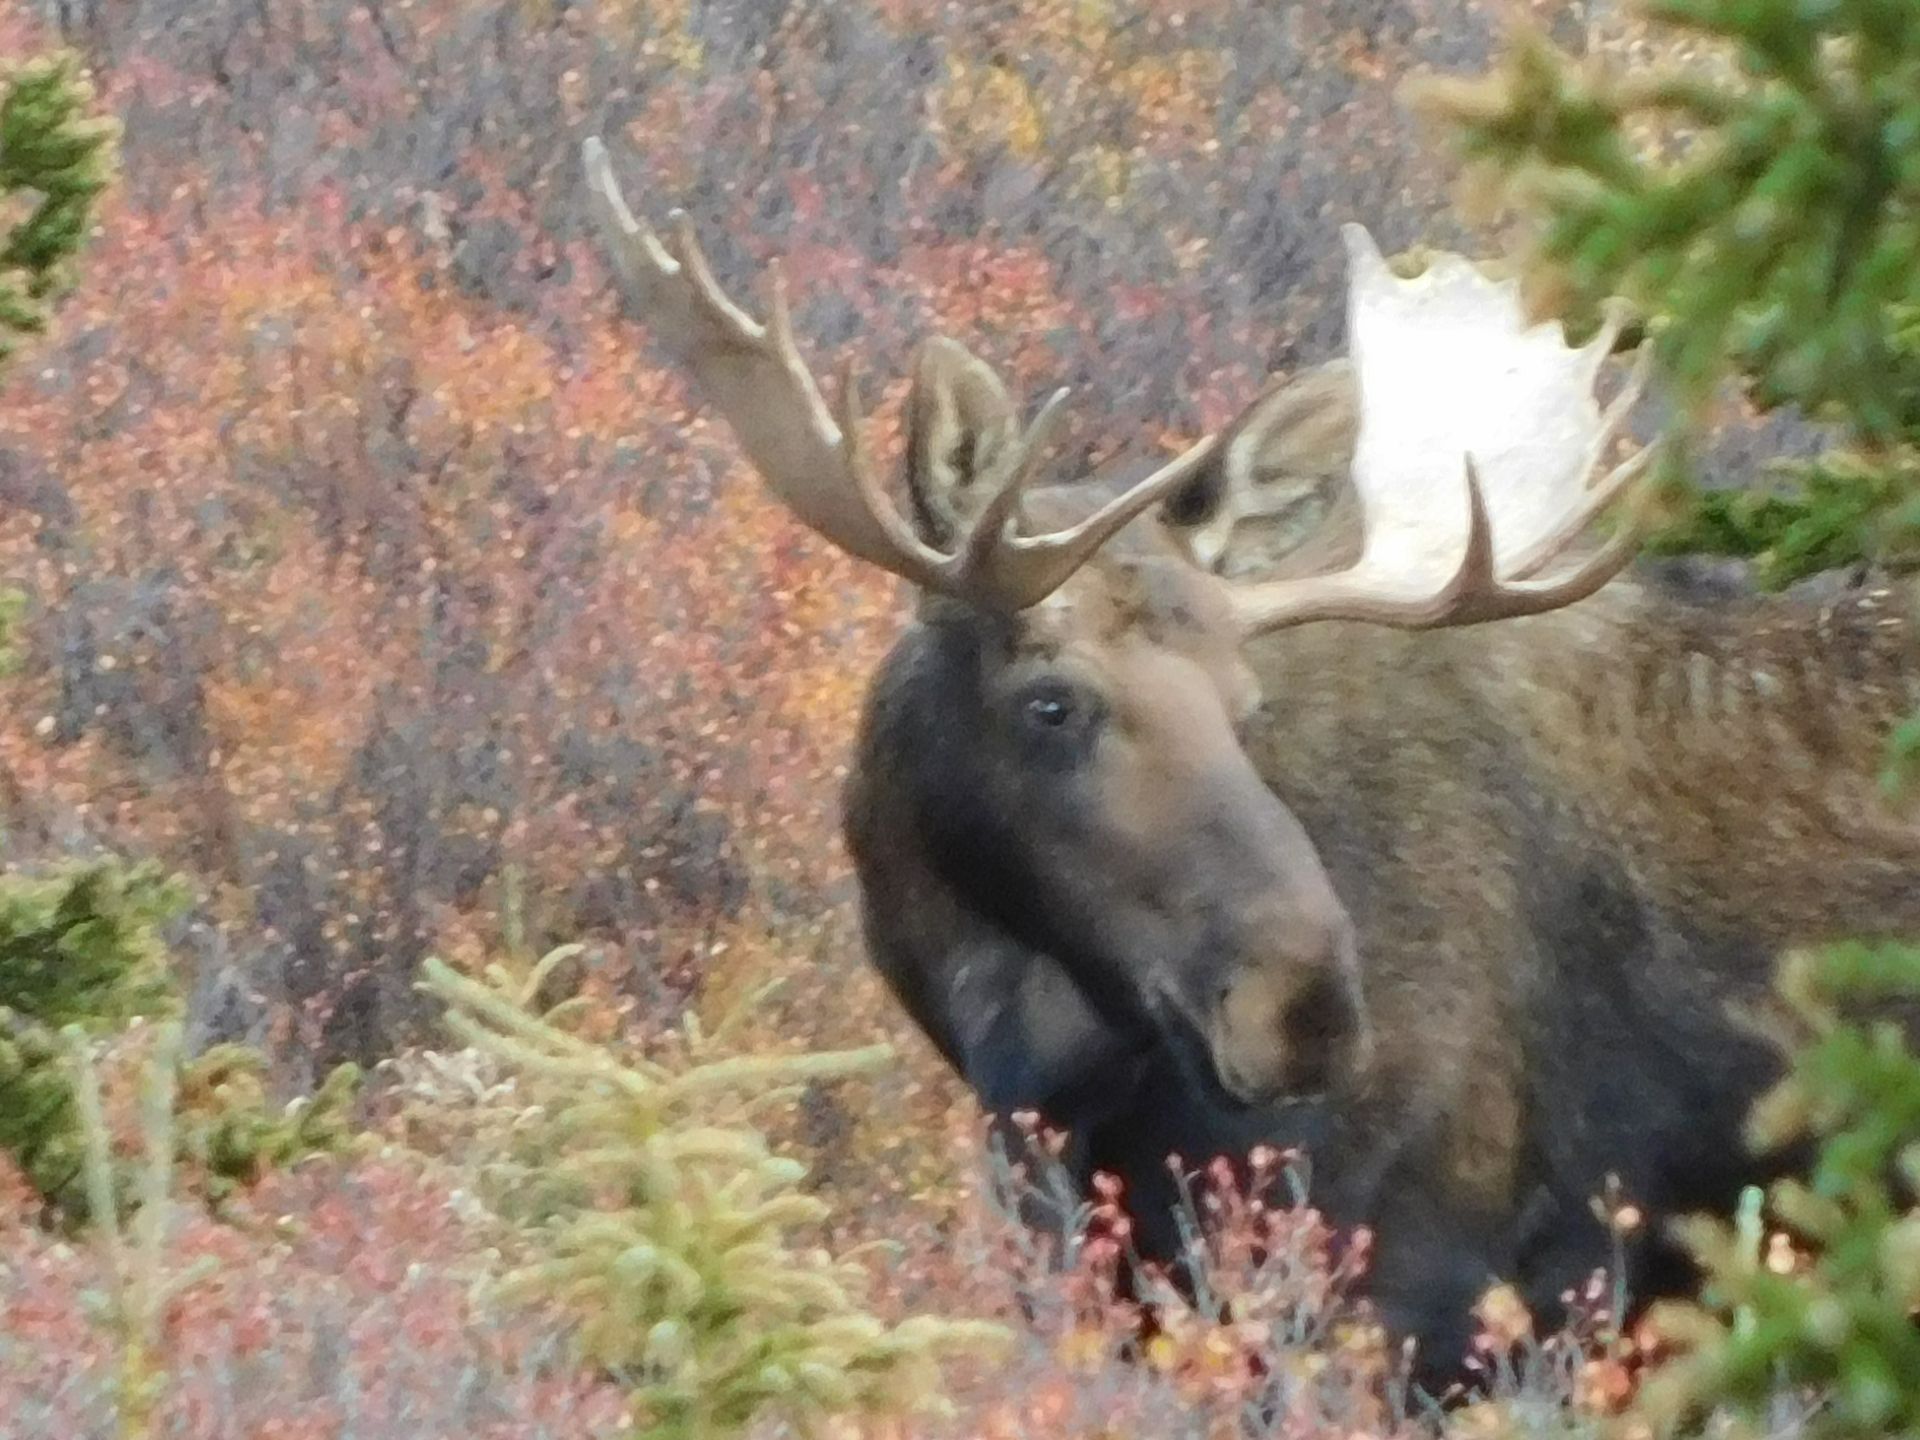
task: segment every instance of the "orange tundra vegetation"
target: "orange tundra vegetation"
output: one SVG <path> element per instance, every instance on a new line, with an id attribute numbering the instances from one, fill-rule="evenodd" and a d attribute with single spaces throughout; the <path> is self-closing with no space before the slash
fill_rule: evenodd
<path id="1" fill-rule="evenodd" d="M 20 672 L 0 681 L 0 818 L 10 863 L 105 847 L 160 858 L 192 879 L 199 904 L 173 936 L 198 1036 L 266 1042 L 289 1086 L 434 1034 L 412 981 L 429 953 L 467 964 L 585 941 L 591 991 L 642 1032 L 783 978 L 758 1026 L 788 1042 L 862 1043 L 883 1027 L 907 1047 L 908 1076 L 804 1102 L 790 1118 L 843 1194 L 846 1238 L 918 1236 L 896 1286 L 956 1298 L 975 1282 L 941 1255 L 973 1155 L 971 1111 L 865 972 L 837 832 L 838 792 L 863 684 L 900 622 L 896 589 L 792 523 L 612 304 L 582 213 L 577 138 L 607 134 L 643 192 L 689 205 L 728 286 L 746 293 L 780 254 L 820 367 L 856 350 L 877 377 L 875 446 L 896 447 L 905 354 L 933 329 L 966 334 L 1030 399 L 1061 383 L 1079 391 L 1062 461 L 1074 468 L 1151 435 L 1170 449 L 1239 409 L 1265 375 L 1321 361 L 1340 345 L 1337 221 L 1365 215 L 1388 247 L 1453 241 L 1441 166 L 1392 97 L 1397 78 L 1425 63 L 1477 67 L 1496 36 L 1482 0 L 1279 7 L 1257 0 L 872 0 L 573 6 L 529 0 L 153 0 L 137 5 L 0 0 L 0 55 L 67 43 L 94 65 L 102 103 L 125 123 L 121 176 L 53 331 L 0 378 L 0 586 L 27 596 Z M 1089 1385 L 1073 1403 L 1089 1435 L 1105 1391 Z"/>
<path id="2" fill-rule="evenodd" d="M 1318 135 L 1252 128 L 1318 108 L 1344 129 L 1357 105 L 1395 129 L 1385 87 L 1310 95 L 1319 44 L 1412 59 L 1418 34 L 1294 21 L 1257 68 L 1223 78 L 1244 7 L 1234 5 L 846 6 L 841 16 L 747 6 L 562 8 L 473 4 L 217 7 L 188 24 L 88 7 L 57 37 L 6 0 L 8 36 L 95 45 L 105 101 L 128 122 L 125 175 L 53 340 L 11 375 L 0 414 L 1 574 L 30 597 L 30 663 L 9 694 L 0 755 L 48 845 L 94 839 L 163 856 L 200 879 L 208 928 L 194 981 L 223 1029 L 284 1035 L 315 1061 L 376 1057 L 418 1018 L 408 979 L 425 953 L 477 954 L 513 926 L 527 945 L 588 938 L 642 1009 L 692 994 L 722 952 L 760 971 L 760 936 L 831 917 L 833 975 L 860 975 L 836 907 L 845 883 L 832 815 L 860 684 L 895 625 L 895 596 L 767 505 L 727 444 L 612 317 L 563 160 L 576 125 L 626 132 L 666 185 L 739 240 L 722 265 L 749 274 L 774 252 L 787 258 L 809 332 L 889 360 L 933 327 L 997 340 L 1005 368 L 1026 387 L 1099 380 L 1129 348 L 1165 358 L 1079 424 L 1082 454 L 1117 436 L 1191 434 L 1287 354 L 1260 353 L 1260 326 L 1332 304 L 1246 265 L 1275 247 L 1226 223 L 1275 143 L 1329 157 Z M 1274 199 L 1319 226 L 1337 173 L 1321 158 L 1317 175 L 1275 166 Z M 991 133 L 975 92 L 988 76 L 1022 98 L 1031 144 Z M 1325 246 L 1283 245 L 1294 266 Z M 892 392 L 876 442 L 891 444 Z"/>

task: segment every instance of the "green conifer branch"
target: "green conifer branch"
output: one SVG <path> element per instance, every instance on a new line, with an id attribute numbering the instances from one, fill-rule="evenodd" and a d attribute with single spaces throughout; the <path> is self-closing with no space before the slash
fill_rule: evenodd
<path id="1" fill-rule="evenodd" d="M 1534 28 L 1520 27 L 1495 70 L 1480 78 L 1425 79 L 1409 87 L 1411 100 L 1450 128 L 1481 191 L 1514 205 L 1532 221 L 1526 269 L 1533 296 L 1580 323 L 1609 295 L 1625 296 L 1641 310 L 1665 379 L 1682 412 L 1661 470 L 1677 516 L 1653 549 L 1755 556 L 1761 580 L 1780 585 L 1826 567 L 1863 562 L 1908 567 L 1920 559 L 1920 24 L 1920 8 L 1897 0 L 1651 0 L 1644 8 L 1692 58 L 1631 72 L 1565 54 Z M 1842 427 L 1844 448 L 1806 467 L 1781 467 L 1780 483 L 1753 497 L 1702 494 L 1684 473 L 1690 428 L 1717 385 L 1731 374 L 1761 408 L 1789 406 Z"/>
<path id="2" fill-rule="evenodd" d="M 1814 1251 L 1798 1271 L 1775 1270 L 1759 1252 L 1755 1235 L 1706 1219 L 1689 1221 L 1682 1232 L 1710 1278 L 1700 1304 L 1667 1305 L 1655 1313 L 1656 1326 L 1681 1343 L 1686 1353 L 1647 1382 L 1638 1413 L 1670 1433 L 1715 1407 L 1759 1424 L 1782 1387 L 1809 1387 L 1825 1400 L 1807 1428 L 1811 1440 L 1853 1440 L 1920 1433 L 1920 1246 L 1920 1214 L 1910 1199 L 1920 1180 L 1920 1058 L 1908 1046 L 1898 1016 L 1920 1010 L 1920 946 L 1855 943 L 1792 957 L 1781 987 L 1803 1035 L 1789 1074 L 1753 1113 L 1750 1138 L 1764 1148 L 1803 1138 L 1817 1141 L 1817 1159 L 1809 1181 L 1777 1184 L 1767 1193 L 1770 1210 Z"/>
<path id="3" fill-rule="evenodd" d="M 103 1191 L 87 1166 L 85 1097 L 77 1093 L 63 1032 L 71 1028 L 96 1040 L 120 1034 L 136 1019 L 171 1020 L 181 1010 L 161 932 L 190 899 L 183 885 L 156 867 L 103 861 L 0 875 L 0 1143 L 59 1219 L 75 1225 L 108 1218 L 97 1209 L 101 1193 L 115 1196 L 116 1210 L 139 1204 L 138 1190 L 117 1174 Z M 269 1168 L 345 1143 L 360 1074 L 352 1065 L 337 1067 L 313 1096 L 278 1107 L 267 1094 L 264 1056 L 243 1046 L 218 1046 L 180 1066 L 178 1117 L 168 1131 L 208 1200 L 216 1203 Z"/>
<path id="4" fill-rule="evenodd" d="M 1655 319 L 1661 358 L 1686 399 L 1699 401 L 1732 364 L 1751 377 L 1762 404 L 1794 403 L 1814 414 L 1837 408 L 1871 440 L 1897 439 L 1920 425 L 1910 372 L 1895 364 L 1897 333 L 1920 291 L 1920 29 L 1880 26 L 1880 0 L 1835 0 L 1815 7 L 1783 0 L 1660 0 L 1647 10 L 1693 39 L 1717 42 L 1738 64 L 1673 66 L 1631 76 L 1565 54 L 1534 29 L 1519 29 L 1496 71 L 1478 80 L 1430 80 L 1413 87 L 1413 99 L 1451 125 L 1465 156 L 1541 217 L 1531 259 L 1537 276 L 1585 308 L 1622 294 Z"/>
<path id="5" fill-rule="evenodd" d="M 90 233 L 99 196 L 113 178 L 119 128 L 118 121 L 94 114 L 95 94 L 76 57 L 60 53 L 15 64 L 0 63 L 0 363 L 12 354 L 16 337 L 43 331 L 52 303 L 70 282 L 70 264 Z"/>
<path id="6" fill-rule="evenodd" d="M 545 1172 L 559 1171 L 564 1182 L 545 1186 L 534 1214 L 511 1205 L 536 1253 L 492 1286 L 495 1299 L 558 1302 L 573 1318 L 582 1353 L 627 1384 L 644 1418 L 640 1434 L 701 1440 L 738 1435 L 762 1413 L 775 1412 L 803 1427 L 829 1414 L 938 1409 L 944 1359 L 957 1352 L 1005 1343 L 1001 1326 L 924 1316 L 892 1326 L 867 1310 L 868 1277 L 861 1265 L 799 1240 L 828 1216 L 821 1200 L 798 1191 L 806 1167 L 778 1153 L 752 1121 L 769 1093 L 873 1071 L 891 1059 L 888 1046 L 802 1055 L 718 1055 L 697 1024 L 684 1027 L 684 1063 L 640 1065 L 564 1031 L 527 1009 L 536 990 L 501 972 L 482 984 L 434 959 L 423 968 L 422 987 L 445 1002 L 454 1034 L 515 1068 L 518 1085 L 516 1135 Z"/>

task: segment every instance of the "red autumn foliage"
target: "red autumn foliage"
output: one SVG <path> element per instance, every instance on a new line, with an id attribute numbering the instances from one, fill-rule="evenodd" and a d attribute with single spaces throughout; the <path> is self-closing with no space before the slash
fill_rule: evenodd
<path id="1" fill-rule="evenodd" d="M 477 1241 L 457 1216 L 446 1187 L 407 1162 L 369 1160 L 347 1165 L 328 1162 L 271 1178 L 243 1199 L 225 1222 L 190 1217 L 169 1239 L 169 1267 L 175 1275 L 201 1264 L 209 1273 L 180 1293 L 165 1313 L 156 1363 L 166 1377 L 154 1422 L 156 1435 L 327 1440 L 351 1434 L 518 1440 L 547 1435 L 590 1440 L 627 1434 L 622 1394 L 570 1367 L 557 1336 L 536 1317 L 509 1323 L 475 1311 L 464 1286 Z M 6 1226 L 6 1281 L 0 1288 L 0 1403 L 11 1436 L 108 1434 L 116 1391 L 113 1340 L 90 1311 L 107 1284 L 96 1252 L 24 1227 Z"/>
<path id="2" fill-rule="evenodd" d="M 579 213 L 576 140 L 599 130 L 651 211 L 685 203 L 738 294 L 782 255 L 814 358 L 858 352 L 868 373 L 893 378 L 925 332 L 953 331 L 1034 393 L 1067 382 L 1083 395 L 1062 464 L 1169 443 L 1228 417 L 1268 373 L 1325 358 L 1339 342 L 1338 221 L 1360 215 L 1392 245 L 1455 238 L 1443 208 L 1445 171 L 1391 95 L 1416 65 L 1483 60 L 1494 28 L 1481 0 L 1276 7 L 1259 0 L 878 0 L 568 5 L 537 0 L 175 0 L 48 7 L 0 0 L 0 54 L 65 40 L 87 52 L 126 135 L 123 175 L 53 333 L 0 380 L 0 584 L 27 594 L 26 667 L 0 689 L 0 797 L 8 864 L 98 846 L 160 857 L 193 877 L 201 903 L 176 938 L 200 1032 L 264 1041 L 295 1084 L 344 1055 L 369 1060 L 422 1033 L 417 963 L 587 940 L 598 993 L 647 1024 L 775 974 L 789 986 L 762 1023 L 826 1044 L 889 1029 L 910 1048 L 907 1078 L 808 1103 L 790 1119 L 838 1192 L 863 1198 L 838 1237 L 916 1236 L 890 1280 L 901 1294 L 959 1304 L 991 1269 L 954 1262 L 974 1151 L 946 1143 L 970 1114 L 860 966 L 834 812 L 864 678 L 901 621 L 900 596 L 785 518 L 637 329 L 616 317 Z M 173 1317 L 183 1373 L 213 1376 L 257 1352 L 384 1394 L 382 1335 L 419 1334 L 419 1376 L 492 1364 L 450 1286 L 463 1246 L 441 1200 L 382 1166 L 285 1176 L 253 1201 L 261 1216 L 295 1215 L 301 1234 L 193 1227 L 178 1246 L 227 1262 Z M 87 1371 L 77 1303 L 87 1262 L 9 1226 L 6 1341 Z M 1102 1434 L 1099 1405 L 1142 1378 L 1064 1385 L 1046 1347 L 976 1434 Z M 342 1412 L 294 1409 L 218 1434 L 332 1435 Z M 566 1381 L 551 1400 L 595 1434 L 604 1396 Z M 876 448 L 897 442 L 898 382 L 880 395 Z M 1178 1374 L 1136 1421 L 1192 1408 Z"/>

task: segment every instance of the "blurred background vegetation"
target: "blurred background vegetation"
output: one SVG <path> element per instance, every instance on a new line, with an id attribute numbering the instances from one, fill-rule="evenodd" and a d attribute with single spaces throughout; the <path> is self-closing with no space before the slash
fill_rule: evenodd
<path id="1" fill-rule="evenodd" d="M 415 984 L 426 959 L 524 977 L 568 941 L 566 985 L 614 1049 L 572 1059 L 617 1091 L 706 1016 L 736 1013 L 742 1049 L 897 1043 L 906 1075 L 785 1089 L 727 1143 L 801 1147 L 831 1208 L 782 1209 L 800 1176 L 752 1164 L 772 1263 L 792 1221 L 835 1248 L 892 1241 L 877 1299 L 834 1268 L 833 1344 L 885 1348 L 892 1333 L 860 1306 L 1019 1310 L 1042 1345 L 1007 1367 L 982 1433 L 1098 1434 L 1123 1400 L 1135 1434 L 1203 1434 L 1249 1394 L 1230 1325 L 1178 1328 L 1163 1375 L 1073 1368 L 1116 1344 L 1096 1289 L 1048 1307 L 954 1264 L 970 1231 L 971 1113 L 862 968 L 834 821 L 841 762 L 866 674 L 901 620 L 893 591 L 786 520 L 608 301 L 578 207 L 577 139 L 605 133 L 649 208 L 686 205 L 740 292 L 780 255 L 811 347 L 890 376 L 929 328 L 956 332 L 1028 387 L 1077 387 L 1069 463 L 1170 446 L 1230 416 L 1264 379 L 1341 350 L 1340 221 L 1363 218 L 1390 251 L 1422 244 L 1519 255 L 1541 304 L 1577 312 L 1611 291 L 1638 302 L 1673 399 L 1663 551 L 1750 556 L 1770 584 L 1828 566 L 1911 562 L 1920 515 L 1920 14 L 1902 0 L 1660 0 L 1641 8 L 1542 0 L 1517 38 L 1481 0 L 1031 0 L 400 0 L 0 0 L 0 558 L 0 1138 L 22 1162 L 19 1214 L 88 1215 L 87 1148 L 117 1157 L 106 1194 L 137 1213 L 139 1118 L 109 1104 L 93 1122 L 73 1059 L 147 1017 L 184 1047 L 164 1068 L 169 1166 L 232 1224 L 178 1218 L 173 1249 L 220 1264 L 166 1320 L 185 1376 L 201 1334 L 224 1335 L 229 1403 L 236 1353 L 263 1375 L 322 1374 L 328 1416 L 379 1345 L 350 1316 L 429 1339 L 379 1362 L 404 1434 L 625 1434 L 639 1383 L 599 1390 L 480 1330 L 463 1288 L 477 1254 L 529 1243 L 476 1185 L 425 1191 L 397 1137 L 452 1153 L 505 1125 L 504 1157 L 565 1152 L 567 1129 L 523 1133 L 528 1059 L 442 1051 L 441 1007 Z M 1831 1389 L 1830 1434 L 1892 1434 L 1915 1424 L 1913 1221 L 1886 1181 L 1915 1164 L 1916 1069 L 1893 1035 L 1839 1024 L 1825 981 L 1798 992 L 1809 1058 L 1762 1121 L 1830 1137 L 1807 1192 L 1774 1197 L 1829 1254 L 1769 1268 L 1739 1231 L 1701 1232 L 1719 1287 L 1677 1324 L 1691 1350 L 1644 1421 L 1712 1411 L 1760 1433 L 1804 1424 L 1790 1381 Z M 630 1253 L 631 1291 L 566 1290 L 608 1352 L 725 1353 L 750 1329 L 663 1330 L 662 1245 L 605 1194 L 572 1194 L 568 1254 Z M 0 1396 L 73 1342 L 88 1257 L 33 1239 L 1 1275 Z M 1591 1433 L 1619 1402 L 1631 1339 L 1552 1356 L 1468 1426 L 1482 1433 Z M 1265 1419 L 1391 1432 L 1370 1365 L 1345 1355 L 1326 1287 L 1276 1303 L 1304 1354 L 1336 1356 Z M 383 1062 L 400 1109 L 363 1103 L 344 1172 L 287 1167 L 345 1142 L 356 1071 Z M 1883 996 L 1910 993 L 1913 955 L 1894 947 L 1817 970 Z M 71 1391 L 28 1387 L 46 1427 L 116 1411 L 84 1364 Z M 600 1161 L 661 1184 L 659 1113 Z M 1400 103 L 1401 82 L 1426 70 L 1472 78 Z M 1920 732 L 1890 737 L 1889 786 L 1903 784 Z M 521 1274 L 555 1277 L 551 1255 L 520 1248 Z"/>

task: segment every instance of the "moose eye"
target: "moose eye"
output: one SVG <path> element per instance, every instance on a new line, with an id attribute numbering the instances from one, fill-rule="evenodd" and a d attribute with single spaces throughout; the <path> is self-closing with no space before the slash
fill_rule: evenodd
<path id="1" fill-rule="evenodd" d="M 1050 693 L 1029 696 L 1025 703 L 1025 714 L 1030 723 L 1041 728 L 1061 729 L 1073 721 L 1075 707 L 1071 697 L 1063 693 Z"/>
<path id="2" fill-rule="evenodd" d="M 1099 715 L 1100 705 L 1098 698 L 1057 680 L 1044 681 L 1022 691 L 1017 700 L 1017 712 L 1023 728 L 1030 734 L 1052 741 L 1085 735 Z"/>

